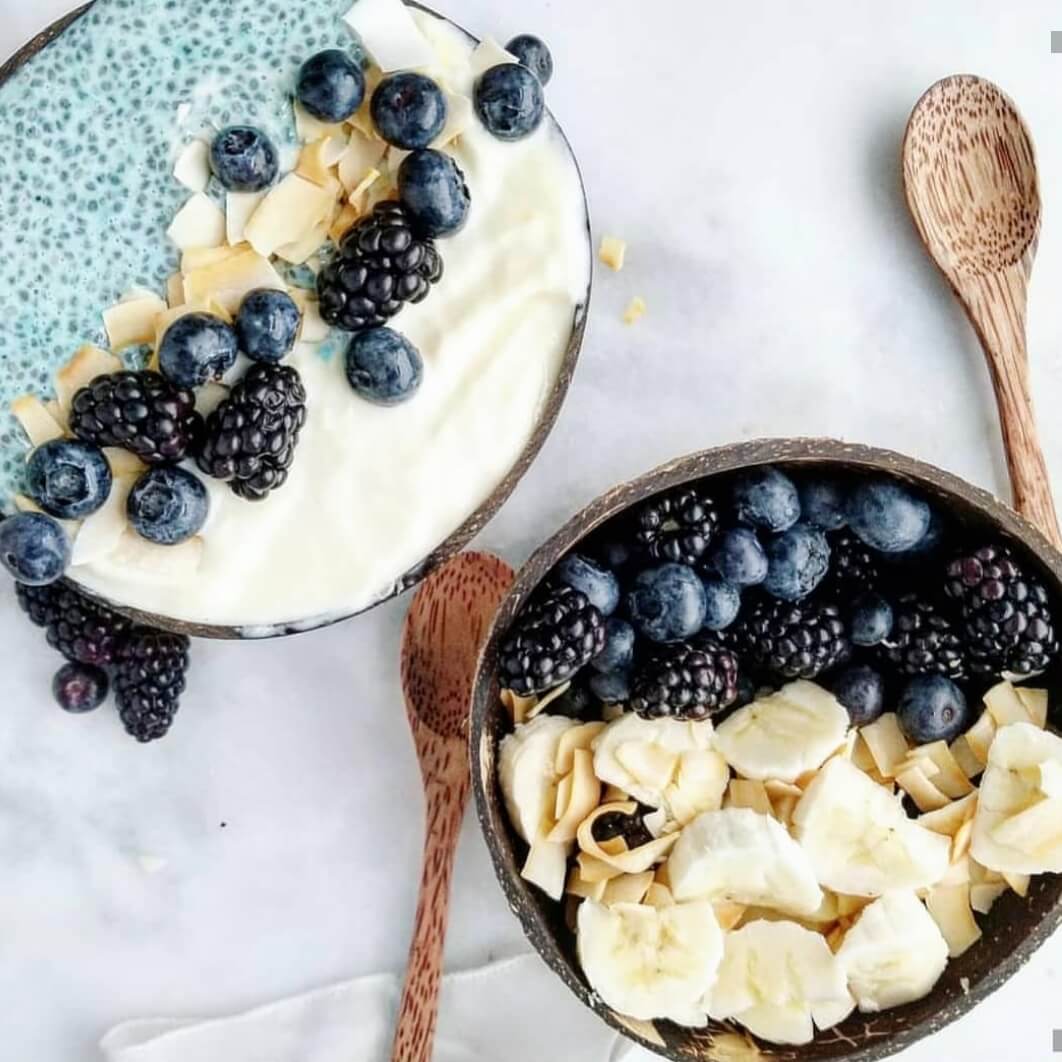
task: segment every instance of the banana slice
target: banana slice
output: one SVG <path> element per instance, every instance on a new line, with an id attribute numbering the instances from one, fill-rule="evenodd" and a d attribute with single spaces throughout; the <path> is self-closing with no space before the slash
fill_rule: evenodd
<path id="1" fill-rule="evenodd" d="M 727 935 L 724 956 L 715 985 L 706 1002 L 709 1015 L 716 1020 L 736 1020 L 759 1037 L 772 1043 L 805 1044 L 813 1040 L 815 1027 L 825 1029 L 845 1019 L 855 1006 L 848 990 L 843 969 L 822 936 L 789 921 L 754 921 Z"/>
<path id="2" fill-rule="evenodd" d="M 775 819 L 741 807 L 702 813 L 682 831 L 668 860 L 668 871 L 673 894 L 679 901 L 695 899 L 724 900 L 750 905 L 775 908 L 795 914 L 814 913 L 824 900 L 808 855 Z"/>
<path id="3" fill-rule="evenodd" d="M 632 713 L 625 713 L 606 726 L 594 741 L 594 772 L 602 781 L 615 786 L 642 803 L 654 808 L 665 808 L 672 820 L 684 825 L 702 811 L 720 808 L 729 777 L 726 761 L 712 747 L 712 728 L 709 722 L 686 722 L 670 719 L 645 720 Z"/>
<path id="4" fill-rule="evenodd" d="M 582 903 L 578 911 L 577 940 L 579 960 L 590 985 L 610 1008 L 631 1018 L 642 1020 L 667 1019 L 684 1026 L 699 1027 L 708 1023 L 702 1001 L 714 985 L 723 954 L 723 936 L 710 903 L 700 902 L 658 907 L 645 904 L 620 903 L 610 907 L 589 900 Z"/>
<path id="5" fill-rule="evenodd" d="M 540 715 L 531 722 L 517 726 L 501 743 L 498 772 L 499 780 L 511 821 L 518 834 L 529 844 L 545 837 L 553 827 L 556 804 L 556 789 L 560 780 L 555 769 L 561 736 L 577 724 L 567 717 Z"/>
<path id="6" fill-rule="evenodd" d="M 837 956 L 860 1010 L 864 1012 L 876 1012 L 924 998 L 932 989 L 948 963 L 948 946 L 935 921 L 912 891 L 894 891 L 886 894 L 865 907 L 856 922 L 846 934 Z"/>
<path id="7" fill-rule="evenodd" d="M 900 802 L 846 759 L 832 759 L 810 785 L 792 815 L 795 835 L 810 857 L 819 883 L 837 892 L 855 896 L 878 896 L 892 889 L 918 889 L 938 883 L 948 870 L 951 843 L 949 837 L 929 831 L 908 818 Z"/>
<path id="8" fill-rule="evenodd" d="M 1062 871 L 1062 797 L 1057 795 L 1058 770 L 1062 765 L 1062 738 L 1027 722 L 1012 724 L 998 729 L 989 752 L 988 763 L 981 783 L 976 813 L 973 821 L 972 854 L 979 863 L 992 870 L 1015 874 L 1031 874 Z"/>
<path id="9" fill-rule="evenodd" d="M 800 680 L 787 685 L 779 691 L 736 711 L 715 730 L 715 746 L 729 764 L 744 777 L 758 780 L 775 779 L 791 783 L 807 771 L 817 768 L 844 743 L 849 723 L 848 713 L 832 694 L 810 681 Z"/>

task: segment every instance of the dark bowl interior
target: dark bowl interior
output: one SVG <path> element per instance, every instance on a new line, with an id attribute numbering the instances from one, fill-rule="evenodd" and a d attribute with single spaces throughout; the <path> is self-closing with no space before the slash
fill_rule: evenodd
<path id="1" fill-rule="evenodd" d="M 93 594 L 88 595 L 143 624 L 195 637 L 229 640 L 279 637 L 319 629 L 351 618 L 401 594 L 419 583 L 431 571 L 461 551 L 497 514 L 531 466 L 554 426 L 570 386 L 583 342 L 592 288 L 592 270 L 585 297 L 575 308 L 570 336 L 558 376 L 544 404 L 533 435 L 505 477 L 478 508 L 423 560 L 401 576 L 368 605 L 360 609 L 339 615 L 292 617 L 289 621 L 262 625 L 220 625 L 190 622 L 130 608 Z M 36 55 L 93 6 L 94 0 L 86 4 L 53 23 L 0 66 L 0 85 Z M 578 173 L 578 161 L 560 125 L 548 110 L 547 119 L 567 146 Z M 407 5 L 444 18 L 432 8 L 415 0 L 403 0 Z M 591 242 L 589 211 L 584 184 L 587 242 Z M 479 39 L 451 20 L 447 19 L 472 42 L 479 43 Z"/>
<path id="2" fill-rule="evenodd" d="M 529 559 L 499 611 L 481 657 L 475 688 L 469 748 L 477 811 L 499 882 L 531 943 L 577 997 L 616 1029 L 670 1060 L 713 1060 L 712 1038 L 733 1028 L 714 1022 L 704 1030 L 689 1030 L 664 1021 L 649 1024 L 630 1021 L 607 1008 L 587 984 L 576 959 L 573 934 L 565 926 L 562 905 L 549 900 L 519 877 L 527 846 L 512 832 L 498 785 L 495 766 L 498 744 L 512 724 L 498 697 L 497 660 L 500 640 L 526 601 L 557 561 L 591 532 L 635 503 L 677 484 L 769 463 L 795 470 L 832 470 L 845 473 L 880 471 L 913 484 L 962 529 L 1008 540 L 1043 580 L 1054 600 L 1062 602 L 1062 558 L 1038 531 L 989 494 L 944 471 L 896 453 L 827 440 L 760 440 L 721 448 L 678 459 L 605 494 L 576 516 Z M 795 1048 L 758 1043 L 764 1060 L 868 1060 L 888 1057 L 961 1016 L 1011 976 L 1062 921 L 1062 876 L 1044 875 L 1033 878 L 1027 899 L 1008 891 L 980 921 L 984 937 L 959 959 L 951 961 L 934 991 L 922 1001 L 874 1015 L 855 1014 L 835 1028 L 819 1034 L 811 1045 Z M 1057 697 L 1060 670 L 1057 666 L 1038 682 L 1051 690 L 1051 713 L 1056 726 L 1062 723 Z"/>

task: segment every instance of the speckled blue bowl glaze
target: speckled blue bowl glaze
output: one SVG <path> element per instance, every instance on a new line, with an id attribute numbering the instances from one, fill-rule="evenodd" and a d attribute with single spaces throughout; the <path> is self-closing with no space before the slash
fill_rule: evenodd
<path id="1" fill-rule="evenodd" d="M 298 148 L 290 104 L 296 73 L 308 54 L 338 46 L 357 54 L 359 46 L 341 19 L 352 0 L 97 0 L 53 25 L 0 68 L 0 141 L 9 146 L 0 158 L 0 403 L 0 510 L 11 512 L 10 496 L 21 489 L 27 442 L 8 408 L 13 398 L 30 391 L 49 397 L 54 373 L 85 342 L 106 346 L 101 313 L 134 285 L 164 292 L 166 278 L 178 268 L 179 254 L 164 233 L 188 193 L 171 175 L 180 146 L 197 134 L 229 124 L 254 122 L 280 146 L 284 170 L 293 165 Z M 375 605 L 411 587 L 433 567 L 461 550 L 499 509 L 532 462 L 553 425 L 568 388 L 582 342 L 590 290 L 576 311 L 571 339 L 562 370 L 534 437 L 508 476 L 479 510 L 418 566 L 381 593 Z M 239 628 L 185 623 L 109 604 L 154 625 L 209 638 L 263 638 L 305 631 L 350 617 L 293 617 L 289 623 Z M 221 202 L 222 189 L 213 181 L 209 192 Z M 143 352 L 133 351 L 126 359 L 135 364 Z"/>

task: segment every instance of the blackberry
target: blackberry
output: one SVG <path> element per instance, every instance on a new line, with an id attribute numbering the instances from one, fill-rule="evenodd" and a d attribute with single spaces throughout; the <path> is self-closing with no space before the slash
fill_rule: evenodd
<path id="1" fill-rule="evenodd" d="M 179 706 L 180 695 L 185 689 L 190 643 L 187 637 L 146 628 L 137 628 L 132 631 L 121 655 L 115 678 L 116 702 L 121 719 L 128 733 L 140 742 L 145 743 L 163 737 L 169 730 Z"/>
<path id="2" fill-rule="evenodd" d="M 811 679 L 847 660 L 851 653 L 851 646 L 845 625 L 836 606 L 818 598 L 794 603 L 763 597 L 753 603 L 751 608 L 727 634 L 727 640 L 742 661 L 777 676 L 788 679 Z"/>
<path id="3" fill-rule="evenodd" d="M 57 583 L 37 587 L 16 583 L 16 593 L 20 606 L 35 625 L 45 629 L 48 643 L 70 661 L 88 665 L 107 666 L 116 663 L 131 626 L 130 621 L 103 605 L 93 601 L 69 585 Z"/>
<path id="4" fill-rule="evenodd" d="M 594 820 L 591 833 L 594 839 L 599 844 L 617 837 L 623 837 L 629 851 L 650 843 L 654 839 L 645 824 L 643 810 L 631 814 L 625 814 L 619 811 L 607 812 Z"/>
<path id="5" fill-rule="evenodd" d="M 958 682 L 966 677 L 967 667 L 962 641 L 951 621 L 934 602 L 913 593 L 906 593 L 899 598 L 893 608 L 894 619 L 891 633 L 881 644 L 880 651 L 883 658 L 908 676 L 938 674 Z"/>
<path id="6" fill-rule="evenodd" d="M 384 201 L 377 204 L 370 215 L 358 221 L 342 239 L 336 257 L 320 272 L 317 283 L 321 315 L 327 323 L 350 332 L 379 327 L 399 312 L 405 304 L 421 302 L 443 274 L 443 263 L 432 238 L 417 232 L 415 220 L 402 204 L 394 201 Z"/>
<path id="7" fill-rule="evenodd" d="M 880 566 L 874 552 L 850 531 L 844 530 L 829 537 L 830 555 L 830 567 L 821 585 L 823 595 L 832 599 L 845 602 L 866 592 L 877 588 L 880 582 Z"/>
<path id="8" fill-rule="evenodd" d="M 963 617 L 962 631 L 971 670 L 978 674 L 1009 672 L 1025 675 L 1044 670 L 1057 654 L 1059 645 L 1047 591 L 1042 583 L 1025 572 L 1007 546 L 986 546 L 953 560 L 947 568 L 945 588 L 948 595 L 960 604 Z"/>
<path id="9" fill-rule="evenodd" d="M 289 366 L 261 363 L 253 365 L 207 420 L 204 443 L 198 458 L 199 468 L 209 476 L 228 482 L 235 493 L 246 500 L 261 500 L 286 482 L 301 430 L 306 421 L 306 394 L 299 373 Z"/>
<path id="10" fill-rule="evenodd" d="M 70 429 L 77 438 L 103 446 L 123 447 L 148 464 L 179 462 L 195 449 L 202 435 L 203 419 L 195 410 L 195 397 L 191 390 L 177 388 L 158 372 L 144 371 L 123 371 L 98 377 L 74 395 L 70 417 Z"/>
<path id="11" fill-rule="evenodd" d="M 523 696 L 543 692 L 568 680 L 603 649 L 606 638 L 604 620 L 599 610 L 589 603 L 585 595 L 565 585 L 551 588 L 519 618 L 502 645 L 500 652 L 501 681 L 504 686 Z"/>
<path id="12" fill-rule="evenodd" d="M 652 656 L 634 673 L 630 706 L 639 716 L 647 719 L 669 717 L 687 720 L 703 720 L 732 705 L 738 694 L 738 660 L 730 651 L 705 644 L 701 646 L 683 645 L 674 646 Z"/>
<path id="13" fill-rule="evenodd" d="M 696 566 L 706 551 L 719 525 L 719 511 L 714 501 L 702 492 L 691 488 L 683 488 L 645 503 L 636 514 L 637 540 L 654 560 L 675 562 Z"/>

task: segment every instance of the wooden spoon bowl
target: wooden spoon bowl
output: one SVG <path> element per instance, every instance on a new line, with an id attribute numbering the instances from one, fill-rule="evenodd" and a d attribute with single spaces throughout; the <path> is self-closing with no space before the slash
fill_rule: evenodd
<path id="1" fill-rule="evenodd" d="M 483 654 L 475 686 L 470 739 L 474 796 L 481 826 L 502 889 L 531 943 L 577 998 L 623 1034 L 675 1062 L 715 1062 L 726 1057 L 717 1038 L 733 1030 L 715 1023 L 702 1030 L 690 1030 L 667 1022 L 635 1023 L 609 1009 L 586 982 L 575 954 L 574 937 L 564 922 L 563 906 L 547 899 L 519 876 L 527 848 L 511 829 L 497 779 L 497 749 L 513 722 L 500 702 L 497 676 L 499 647 L 512 621 L 560 558 L 605 523 L 648 497 L 676 486 L 765 464 L 777 464 L 791 469 L 850 475 L 880 473 L 906 480 L 966 531 L 1009 542 L 1044 583 L 1054 600 L 1062 600 L 1062 555 L 1052 548 L 1042 533 L 988 493 L 944 471 L 898 453 L 828 440 L 794 439 L 749 442 L 685 456 L 606 493 L 573 518 L 529 559 L 500 607 Z M 757 1042 L 758 1053 L 740 1056 L 743 1062 L 759 1059 L 775 1062 L 870 1062 L 893 1054 L 954 1021 L 1003 984 L 1062 923 L 1062 876 L 1044 875 L 1033 878 L 1027 899 L 1008 892 L 982 922 L 983 939 L 948 967 L 932 993 L 921 1001 L 875 1015 L 854 1014 L 836 1028 L 820 1033 L 812 1043 L 795 1049 Z M 1055 724 L 1062 723 L 1056 696 L 1062 688 L 1062 669 L 1057 664 L 1043 681 L 1050 689 Z"/>

